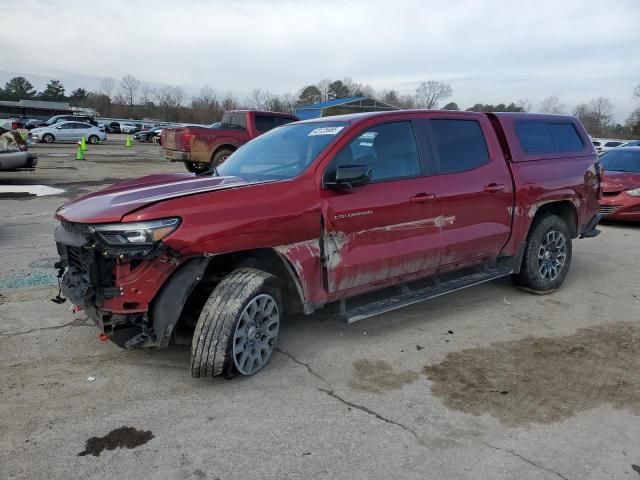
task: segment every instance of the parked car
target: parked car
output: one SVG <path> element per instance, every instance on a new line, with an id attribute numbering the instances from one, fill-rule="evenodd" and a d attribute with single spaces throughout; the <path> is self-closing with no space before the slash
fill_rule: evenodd
<path id="1" fill-rule="evenodd" d="M 29 130 L 31 130 L 40 126 L 44 125 L 45 121 L 44 120 L 36 119 L 30 119 L 26 122 L 25 127 Z"/>
<path id="2" fill-rule="evenodd" d="M 106 133 L 109 133 L 119 134 L 121 133 L 121 129 L 120 124 L 121 123 L 113 121 L 115 122 L 111 122 L 108 126 L 109 130 L 110 131 Z"/>
<path id="3" fill-rule="evenodd" d="M 20 133 L 12 128 L 13 121 L 0 121 L 0 170 L 4 171 L 25 168 L 34 168 L 37 163 L 37 155 L 33 154 L 29 152 L 27 143 Z"/>
<path id="4" fill-rule="evenodd" d="M 640 221 L 640 146 L 624 146 L 605 153 L 600 159 L 604 172 L 602 183 L 602 194 L 600 202 L 600 213 L 607 219 L 617 220 Z"/>
<path id="5" fill-rule="evenodd" d="M 52 126 L 58 123 L 70 121 L 88 123 L 96 127 L 98 124 L 93 117 L 89 116 L 77 115 L 57 115 L 48 119 L 42 126 Z"/>
<path id="6" fill-rule="evenodd" d="M 155 127 L 148 130 L 141 131 L 134 134 L 133 137 L 135 139 L 142 142 L 152 142 L 154 137 L 159 137 L 164 127 Z"/>
<path id="7" fill-rule="evenodd" d="M 70 121 L 56 123 L 51 126 L 41 127 L 31 130 L 31 136 L 37 141 L 47 143 L 51 143 L 55 141 L 78 141 L 84 136 L 87 142 L 92 144 L 96 144 L 107 139 L 107 135 L 97 127 L 87 123 Z"/>
<path id="8" fill-rule="evenodd" d="M 636 146 L 640 146 L 640 140 L 635 140 L 624 144 L 623 147 L 629 147 Z"/>
<path id="9" fill-rule="evenodd" d="M 593 143 L 597 153 L 601 155 L 615 148 L 617 148 L 626 144 L 630 141 L 629 140 L 613 139 L 594 139 Z"/>
<path id="10" fill-rule="evenodd" d="M 278 126 L 296 121 L 297 117 L 282 113 L 251 111 L 231 111 L 224 113 L 220 127 L 210 127 L 196 126 L 172 128 L 165 128 L 162 133 L 161 140 L 165 157 L 171 161 L 177 161 L 184 162 L 186 169 L 191 172 L 200 173 L 205 172 L 220 164 L 244 143 Z"/>
<path id="11" fill-rule="evenodd" d="M 311 312 L 334 302 L 345 320 L 354 321 L 496 278 L 512 275 L 517 285 L 538 293 L 549 293 L 561 286 L 570 269 L 573 238 L 597 236 L 599 176 L 598 159 L 582 125 L 575 117 L 558 115 L 429 111 L 393 111 L 346 115 L 303 121 L 276 128 L 248 142 L 208 175 L 160 174 L 129 180 L 73 200 L 58 209 L 56 233 L 62 294 L 81 307 L 107 337 L 124 348 L 167 347 L 171 342 L 191 344 L 191 376 L 254 374 L 266 364 L 274 349 L 284 313 Z M 353 296 L 379 291 L 367 304 L 361 297 L 352 305 Z"/>
<path id="12" fill-rule="evenodd" d="M 121 133 L 129 134 L 134 133 L 139 130 L 137 126 L 135 124 L 131 123 L 120 122 L 120 125 Z"/>

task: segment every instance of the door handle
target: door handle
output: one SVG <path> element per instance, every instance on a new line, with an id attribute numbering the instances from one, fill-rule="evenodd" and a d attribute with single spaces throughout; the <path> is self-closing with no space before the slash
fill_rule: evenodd
<path id="1" fill-rule="evenodd" d="M 438 197 L 434 194 L 430 194 L 420 193 L 410 198 L 410 201 L 414 203 L 424 203 L 435 199 Z"/>
<path id="2" fill-rule="evenodd" d="M 491 193 L 497 193 L 505 190 L 505 186 L 502 184 L 490 183 L 492 184 L 487 185 L 483 188 L 484 192 Z"/>

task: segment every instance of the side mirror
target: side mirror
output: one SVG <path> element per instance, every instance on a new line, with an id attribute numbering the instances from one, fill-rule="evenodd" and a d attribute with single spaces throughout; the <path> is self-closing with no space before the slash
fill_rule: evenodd
<path id="1" fill-rule="evenodd" d="M 346 191 L 350 190 L 354 187 L 365 185 L 371 180 L 371 169 L 366 165 L 353 165 L 349 166 L 337 166 L 333 180 L 325 181 L 325 186 L 328 188 L 341 191 Z"/>

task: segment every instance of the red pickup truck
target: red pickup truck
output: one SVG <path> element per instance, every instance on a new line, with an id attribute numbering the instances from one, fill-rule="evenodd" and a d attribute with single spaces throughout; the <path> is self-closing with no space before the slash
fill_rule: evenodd
<path id="1" fill-rule="evenodd" d="M 171 161 L 183 161 L 188 171 L 196 173 L 203 173 L 219 165 L 238 148 L 250 140 L 276 127 L 299 120 L 294 116 L 283 113 L 259 111 L 237 111 L 225 112 L 219 125 L 214 123 L 215 127 L 200 127 L 166 128 L 162 130 L 161 141 L 165 157 Z"/>
<path id="2" fill-rule="evenodd" d="M 165 347 L 172 342 L 191 345 L 191 373 L 195 377 L 238 373 L 249 376 L 264 367 L 274 350 L 283 313 L 311 312 L 332 303 L 347 321 L 354 321 L 499 277 L 512 276 L 517 285 L 537 293 L 549 293 L 561 286 L 572 262 L 572 239 L 597 236 L 600 172 L 598 157 L 583 126 L 573 116 L 439 111 L 394 111 L 336 116 L 293 123 L 271 131 L 250 142 L 209 175 L 163 174 L 126 181 L 69 202 L 55 213 L 61 223 L 56 230 L 62 293 L 75 304 L 83 307 L 105 335 L 124 348 Z"/>

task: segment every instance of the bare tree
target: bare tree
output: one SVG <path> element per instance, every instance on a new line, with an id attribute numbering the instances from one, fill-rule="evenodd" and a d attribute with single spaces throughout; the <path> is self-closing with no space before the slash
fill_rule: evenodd
<path id="1" fill-rule="evenodd" d="M 321 94 L 321 100 L 319 101 L 327 101 L 329 98 L 329 86 L 333 82 L 329 79 L 324 79 L 320 80 L 317 85 L 317 87 Z"/>
<path id="2" fill-rule="evenodd" d="M 221 104 L 212 88 L 204 86 L 198 95 L 193 97 L 191 103 L 192 114 L 195 121 L 199 123 L 211 123 L 220 120 L 224 111 Z"/>
<path id="3" fill-rule="evenodd" d="M 430 80 L 432 81 L 421 82 L 416 89 L 416 104 L 419 109 L 431 109 L 436 108 L 439 102 L 451 96 L 452 92 L 450 85 L 442 82 Z"/>
<path id="4" fill-rule="evenodd" d="M 556 95 L 552 95 L 543 99 L 539 107 L 539 111 L 543 113 L 560 114 L 565 112 L 565 106 L 560 102 L 560 98 Z"/>
<path id="5" fill-rule="evenodd" d="M 180 87 L 174 86 L 167 86 L 158 90 L 156 97 L 158 100 L 159 105 L 163 111 L 166 118 L 171 121 L 179 121 L 180 115 L 180 109 L 185 96 L 184 90 Z"/>
<path id="6" fill-rule="evenodd" d="M 632 98 L 635 99 L 640 99 L 640 84 L 639 84 L 635 87 Z"/>
<path id="7" fill-rule="evenodd" d="M 101 93 L 110 98 L 111 98 L 115 85 L 115 80 L 110 77 L 106 77 L 102 79 L 100 86 L 100 93 Z"/>
<path id="8" fill-rule="evenodd" d="M 608 98 L 600 97 L 592 100 L 587 104 L 579 104 L 574 110 L 574 115 L 579 119 L 586 129 L 592 135 L 606 135 L 611 128 L 613 113 L 613 106 Z"/>
<path id="9" fill-rule="evenodd" d="M 524 98 L 520 99 L 516 102 L 516 106 L 521 109 L 521 111 L 525 112 L 529 112 L 532 108 L 531 104 L 528 99 Z"/>
<path id="10" fill-rule="evenodd" d="M 131 75 L 127 73 L 122 79 L 120 85 L 123 95 L 127 100 L 130 109 L 131 115 L 133 112 L 134 99 L 138 89 L 140 85 L 140 81 Z"/>

